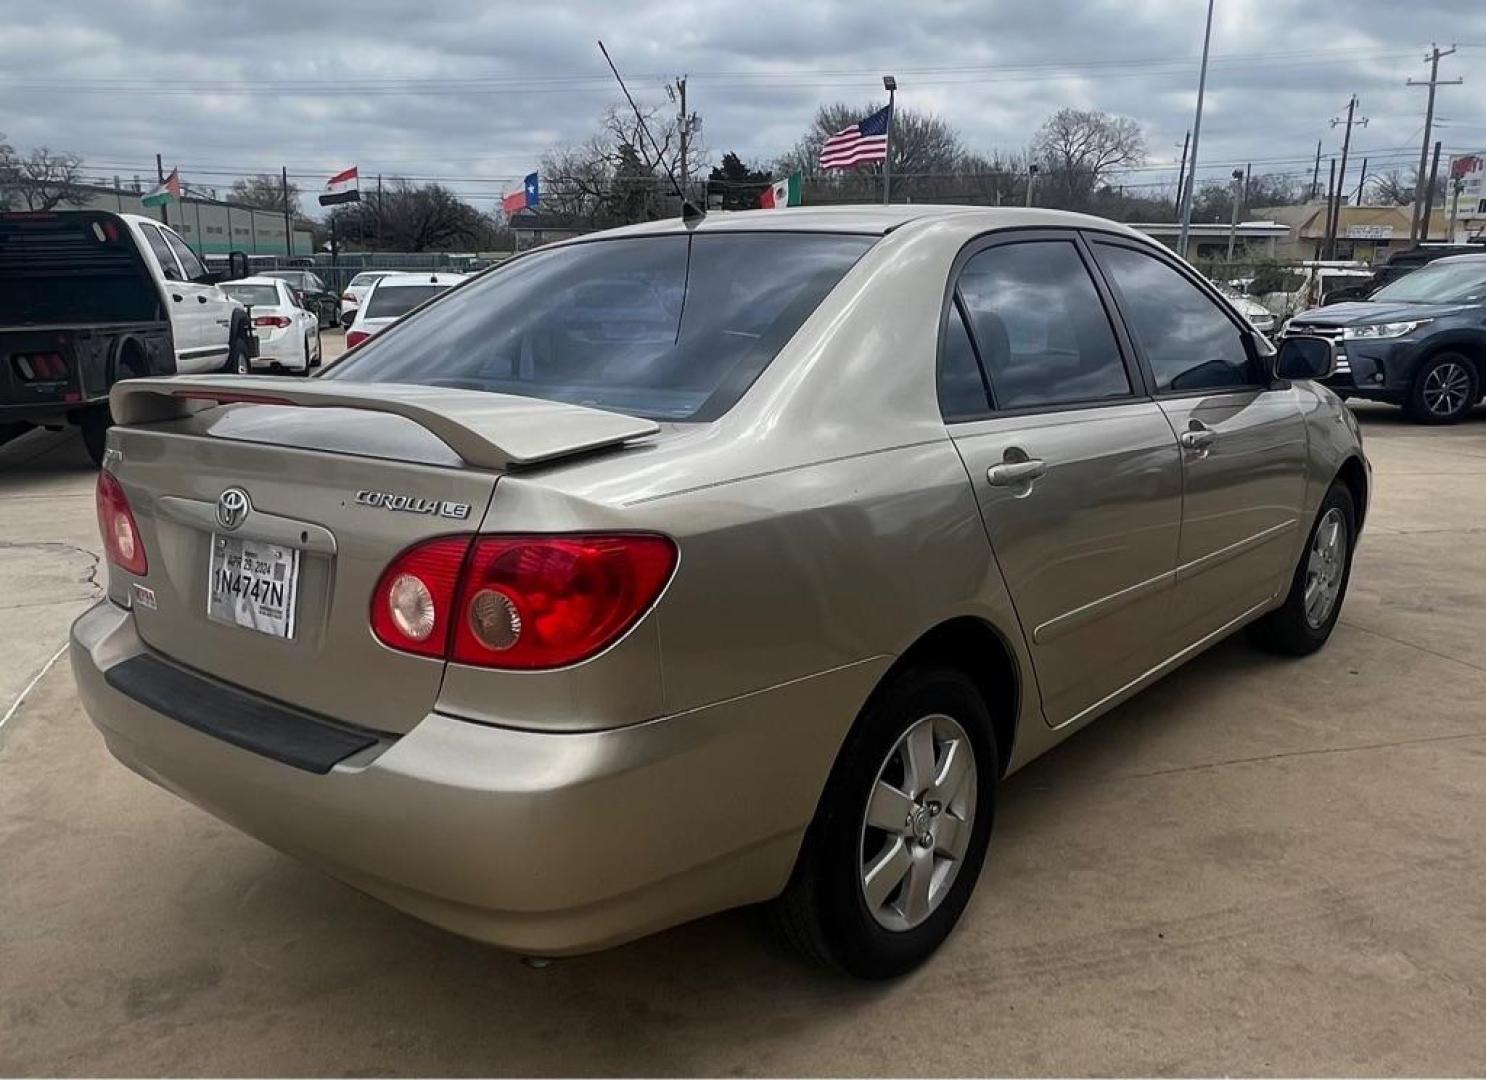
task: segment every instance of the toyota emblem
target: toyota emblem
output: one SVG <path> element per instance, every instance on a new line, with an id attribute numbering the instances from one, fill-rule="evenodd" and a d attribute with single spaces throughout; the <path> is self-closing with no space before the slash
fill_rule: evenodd
<path id="1" fill-rule="evenodd" d="M 225 490 L 219 495 L 216 506 L 216 521 L 225 530 L 234 530 L 242 524 L 251 509 L 251 504 L 247 493 L 241 488 L 234 487 Z"/>

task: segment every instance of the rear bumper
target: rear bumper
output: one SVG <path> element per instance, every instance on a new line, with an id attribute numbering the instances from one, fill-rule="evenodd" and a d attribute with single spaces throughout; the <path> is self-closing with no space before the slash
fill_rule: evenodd
<path id="1" fill-rule="evenodd" d="M 134 632 L 132 613 L 105 601 L 81 616 L 72 629 L 71 658 L 82 703 L 115 757 L 129 768 L 250 834 L 422 919 L 469 936 L 529 954 L 568 954 L 604 947 L 720 909 L 767 899 L 782 890 L 837 750 L 859 705 L 890 661 L 869 660 L 689 713 L 609 731 L 550 733 L 490 727 L 431 713 L 404 737 L 382 739 L 318 773 L 243 748 L 171 718 L 111 685 L 108 670 L 148 652 Z"/>
<path id="2" fill-rule="evenodd" d="M 250 361 L 250 367 L 257 369 L 275 367 L 297 370 L 306 369 L 307 361 L 301 342 L 286 332 L 272 337 L 258 336 L 258 349 L 256 354 Z"/>

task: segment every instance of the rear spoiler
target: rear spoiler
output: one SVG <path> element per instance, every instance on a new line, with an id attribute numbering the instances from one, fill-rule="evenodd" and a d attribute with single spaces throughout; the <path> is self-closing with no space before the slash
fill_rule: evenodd
<path id="1" fill-rule="evenodd" d="M 320 379 L 293 381 L 281 377 L 204 375 L 124 380 L 115 384 L 110 393 L 110 409 L 117 425 L 138 425 L 183 418 L 216 405 L 238 403 L 354 409 L 403 416 L 435 435 L 470 466 L 495 470 L 531 465 L 655 434 L 660 428 L 652 421 L 583 406 L 488 392 L 398 383 L 362 383 Z"/>

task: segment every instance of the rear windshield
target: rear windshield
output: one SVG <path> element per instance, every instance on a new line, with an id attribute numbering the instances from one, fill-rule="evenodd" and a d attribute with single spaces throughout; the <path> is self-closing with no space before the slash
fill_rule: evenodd
<path id="1" fill-rule="evenodd" d="M 259 284 L 241 284 L 229 283 L 222 286 L 223 291 L 232 298 L 248 306 L 277 306 L 280 302 L 277 287 Z"/>
<path id="2" fill-rule="evenodd" d="M 418 305 L 447 290 L 449 285 L 424 284 L 419 285 L 380 286 L 372 292 L 366 308 L 366 318 L 394 318 L 402 316 Z"/>
<path id="3" fill-rule="evenodd" d="M 364 272 L 358 274 L 349 282 L 349 286 L 368 286 L 388 275 L 382 272 Z"/>
<path id="4" fill-rule="evenodd" d="M 1486 296 L 1486 260 L 1474 259 L 1457 262 L 1443 261 L 1427 265 L 1410 273 L 1373 293 L 1369 299 L 1376 302 L 1413 302 L 1429 304 L 1480 303 Z"/>
<path id="5" fill-rule="evenodd" d="M 588 405 L 655 419 L 712 420 L 733 405 L 846 272 L 877 239 L 866 235 L 773 233 L 656 236 L 582 243 L 524 256 L 458 289 L 444 300 L 371 342 L 325 377 L 372 382 L 406 382 L 482 390 Z"/>

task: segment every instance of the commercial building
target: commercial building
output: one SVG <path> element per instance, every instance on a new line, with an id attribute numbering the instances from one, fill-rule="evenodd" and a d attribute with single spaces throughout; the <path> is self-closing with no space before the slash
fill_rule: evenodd
<path id="1" fill-rule="evenodd" d="M 235 250 L 262 255 L 308 255 L 313 253 L 313 237 L 307 226 L 292 229 L 292 248 L 286 241 L 283 212 L 258 209 L 235 203 L 188 194 L 178 203 L 171 203 L 166 210 L 170 226 L 200 255 L 223 254 Z M 149 189 L 137 190 L 130 186 L 79 184 L 73 187 L 79 202 L 68 202 L 62 208 L 94 209 L 161 217 L 161 208 L 144 207 L 140 200 Z M 11 206 L 25 206 L 12 198 Z"/>
<path id="2" fill-rule="evenodd" d="M 1391 253 L 1415 246 L 1410 240 L 1410 228 L 1413 209 L 1411 205 L 1373 206 L 1340 206 L 1334 259 L 1379 263 L 1386 261 Z M 1326 258 L 1327 206 L 1325 201 L 1302 205 L 1261 208 L 1254 211 L 1284 225 L 1288 234 L 1277 245 L 1277 256 L 1283 261 L 1305 261 Z M 1450 224 L 1444 208 L 1436 207 L 1431 214 L 1429 237 L 1432 241 L 1446 242 Z M 1457 225 L 1456 243 L 1468 242 L 1463 219 Z"/>
<path id="3" fill-rule="evenodd" d="M 1220 262 L 1227 259 L 1230 232 L 1234 237 L 1233 256 L 1235 261 L 1276 258 L 1277 244 L 1289 234 L 1288 226 L 1267 220 L 1240 221 L 1235 229 L 1230 223 L 1190 223 L 1186 250 L 1181 255 L 1190 262 Z M 1180 223 L 1132 223 L 1130 227 L 1148 235 L 1174 250 L 1179 247 L 1181 228 Z"/>

